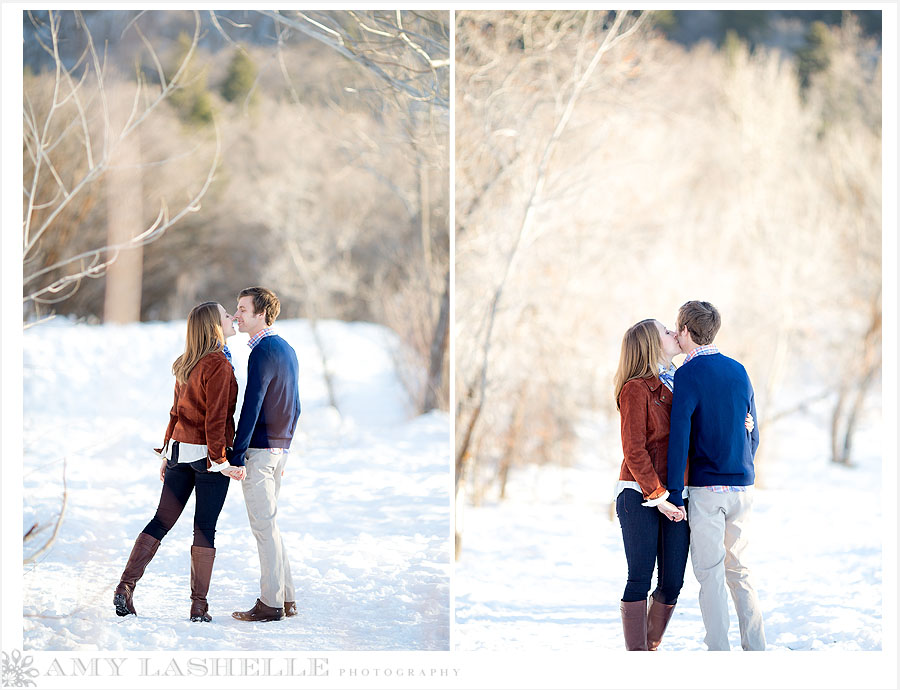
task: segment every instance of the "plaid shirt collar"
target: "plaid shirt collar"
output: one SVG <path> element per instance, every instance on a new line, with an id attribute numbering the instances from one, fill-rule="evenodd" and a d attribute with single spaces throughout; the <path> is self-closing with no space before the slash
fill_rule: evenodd
<path id="1" fill-rule="evenodd" d="M 659 379 L 670 391 L 674 392 L 674 376 L 676 369 L 675 364 L 670 364 L 668 368 L 665 368 L 661 363 L 658 368 L 659 370 Z"/>
<path id="2" fill-rule="evenodd" d="M 252 350 L 260 341 L 266 337 L 271 335 L 275 335 L 275 330 L 271 327 L 266 327 L 248 340 L 248 347 Z"/>
<path id="3" fill-rule="evenodd" d="M 716 345 L 711 344 L 697 347 L 688 354 L 682 365 L 688 362 L 696 356 L 705 355 L 716 354 L 720 353 Z"/>

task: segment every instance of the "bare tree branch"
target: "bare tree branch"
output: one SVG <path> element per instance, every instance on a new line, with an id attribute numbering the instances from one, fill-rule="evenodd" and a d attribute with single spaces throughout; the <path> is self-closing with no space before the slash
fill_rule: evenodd
<path id="1" fill-rule="evenodd" d="M 378 59 L 379 49 L 364 46 L 363 42 L 351 38 L 348 34 L 327 25 L 328 15 L 321 13 L 295 11 L 295 16 L 291 16 L 280 10 L 260 10 L 261 14 L 272 18 L 276 23 L 300 32 L 328 46 L 347 58 L 364 66 L 384 82 L 416 101 L 430 102 L 443 109 L 449 108 L 449 96 L 443 83 L 446 77 L 437 75 L 437 69 L 449 70 L 449 60 L 445 57 L 432 57 L 420 46 L 413 43 L 408 34 L 399 23 L 390 30 L 378 31 L 354 12 L 347 13 L 356 20 L 360 29 L 368 34 L 377 35 L 389 42 L 401 43 L 407 46 L 409 54 L 424 62 L 428 70 L 418 71 L 406 62 L 398 62 L 392 59 Z M 420 75 L 426 73 L 431 74 L 433 78 L 425 82 Z M 397 68 L 391 72 L 387 71 L 388 66 Z M 387 54 L 393 55 L 395 50 Z"/>
<path id="2" fill-rule="evenodd" d="M 107 245 L 74 254 L 42 265 L 38 250 L 47 234 L 62 217 L 63 213 L 100 177 L 120 168 L 111 164 L 112 157 L 119 145 L 145 122 L 155 110 L 181 86 L 187 73 L 187 67 L 199 41 L 201 25 L 199 13 L 195 11 L 193 38 L 172 77 L 167 80 L 159 57 L 137 22 L 143 13 L 138 13 L 125 29 L 133 29 L 147 51 L 160 79 L 160 91 L 142 108 L 140 104 L 146 85 L 142 75 L 138 74 L 129 114 L 117 133 L 113 133 L 107 97 L 106 58 L 101 59 L 87 25 L 79 12 L 75 12 L 76 24 L 83 33 L 86 47 L 72 67 L 66 67 L 59 50 L 61 15 L 51 9 L 47 25 L 52 46 L 43 46 L 55 61 L 55 76 L 49 105 L 39 133 L 34 101 L 26 90 L 24 116 L 26 150 L 34 165 L 29 186 L 23 190 L 26 202 L 23 223 L 24 302 L 51 304 L 70 296 L 85 278 L 100 276 L 116 260 L 120 251 L 142 246 L 157 239 L 186 215 L 199 209 L 199 203 L 209 188 L 221 157 L 220 131 L 215 127 L 215 152 L 208 172 L 198 192 L 172 215 L 165 200 L 161 200 L 158 216 L 150 226 L 127 241 Z M 83 166 L 67 163 L 71 184 L 67 184 L 64 176 L 50 157 L 51 151 L 68 137 L 74 127 L 80 128 L 84 154 L 83 173 L 71 175 Z M 89 103 L 82 98 L 89 76 L 92 80 L 94 97 L 99 99 L 100 124 L 103 141 L 99 157 L 95 156 Z M 71 102 L 76 114 L 61 129 L 54 141 L 50 141 L 50 134 L 64 105 Z M 52 180 L 57 189 L 51 200 L 37 200 L 36 193 L 44 177 Z M 32 283 L 62 270 L 64 274 L 46 284 L 33 288 Z M 151 161 L 138 167 L 156 166 L 172 161 Z M 50 211 L 39 219 L 35 218 L 38 211 Z M 35 231 L 31 227 L 37 220 L 41 223 Z M 83 70 L 76 80 L 75 75 L 77 70 Z"/>
<path id="3" fill-rule="evenodd" d="M 506 284 L 520 257 L 520 250 L 533 240 L 532 235 L 537 233 L 533 222 L 535 210 L 540 203 L 547 177 L 547 169 L 554 151 L 570 120 L 581 93 L 604 54 L 615 45 L 635 32 L 646 15 L 640 15 L 626 32 L 620 32 L 628 11 L 618 11 L 612 26 L 607 32 L 588 65 L 579 77 L 567 99 L 565 107 L 545 145 L 537 168 L 535 178 L 525 205 L 524 213 L 506 262 L 493 294 L 488 310 L 488 321 L 482 344 L 481 365 L 477 383 L 472 386 L 477 396 L 468 419 L 464 426 L 463 441 L 457 449 L 457 465 L 466 453 L 476 424 L 484 406 L 484 400 L 488 384 L 488 373 L 493 332 L 496 318 Z"/>
<path id="4" fill-rule="evenodd" d="M 87 251 L 63 260 L 34 272 L 23 279 L 23 286 L 40 277 L 74 263 L 90 258 L 91 262 L 88 267 L 62 277 L 49 284 L 24 296 L 24 301 L 37 300 L 47 293 L 55 294 L 75 282 L 85 277 L 99 277 L 116 259 L 120 251 L 146 245 L 157 239 L 188 214 L 199 210 L 201 201 L 212 182 L 221 157 L 221 143 L 218 127 L 216 127 L 216 145 L 215 154 L 206 177 L 199 191 L 182 207 L 180 211 L 170 218 L 164 200 L 156 220 L 143 232 L 126 242 L 110 245 Z M 101 262 L 100 257 L 106 253 L 112 256 Z"/>
<path id="5" fill-rule="evenodd" d="M 23 563 L 34 563 L 52 547 L 58 536 L 66 512 L 67 504 L 66 465 L 66 460 L 64 457 L 62 473 L 63 491 L 61 502 L 60 512 L 54 524 L 52 533 L 45 543 L 38 548 L 33 554 L 23 559 Z M 23 537 L 23 545 L 31 541 L 48 526 L 34 523 L 31 528 L 27 531 Z"/>

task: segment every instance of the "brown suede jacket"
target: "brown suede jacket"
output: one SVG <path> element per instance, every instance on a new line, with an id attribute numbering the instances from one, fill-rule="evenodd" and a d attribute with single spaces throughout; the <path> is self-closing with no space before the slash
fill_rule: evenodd
<path id="1" fill-rule="evenodd" d="M 619 406 L 621 421 L 621 433 L 624 456 L 619 479 L 627 481 L 636 481 L 640 486 L 645 500 L 656 499 L 667 491 L 664 484 L 667 472 L 667 452 L 672 402 L 672 392 L 656 377 L 645 379 L 634 379 L 625 383 L 619 395 Z M 688 475 L 685 470 L 685 482 Z"/>
<path id="2" fill-rule="evenodd" d="M 223 462 L 227 459 L 225 449 L 233 444 L 235 433 L 234 415 L 237 397 L 237 383 L 232 366 L 223 352 L 213 352 L 203 357 L 190 373 L 186 384 L 175 383 L 174 399 L 164 443 L 164 448 L 170 439 L 182 442 L 208 446 L 208 461 Z"/>

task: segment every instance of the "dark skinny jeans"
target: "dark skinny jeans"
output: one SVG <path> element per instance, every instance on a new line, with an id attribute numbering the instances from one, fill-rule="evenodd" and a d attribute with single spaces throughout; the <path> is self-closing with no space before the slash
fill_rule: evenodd
<path id="1" fill-rule="evenodd" d="M 627 602 L 646 600 L 650 589 L 654 565 L 658 568 L 657 587 L 653 594 L 654 598 L 661 603 L 669 605 L 675 604 L 684 582 L 684 576 L 689 549 L 690 534 L 687 520 L 672 522 L 654 507 L 645 507 L 641 505 L 644 500 L 640 492 L 626 487 L 617 497 L 616 510 L 621 526 L 628 569 L 628 577 L 622 601 Z"/>
<path id="2" fill-rule="evenodd" d="M 143 532 L 161 541 L 178 520 L 192 492 L 196 489 L 193 540 L 195 546 L 214 548 L 215 531 L 218 518 L 222 510 L 231 478 L 218 472 L 208 472 L 204 470 L 198 470 L 186 463 L 180 463 L 170 460 L 167 464 L 161 497 L 156 513 Z"/>

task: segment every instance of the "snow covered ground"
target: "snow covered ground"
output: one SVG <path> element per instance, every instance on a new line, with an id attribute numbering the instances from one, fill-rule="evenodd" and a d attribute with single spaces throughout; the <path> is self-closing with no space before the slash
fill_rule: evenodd
<path id="1" fill-rule="evenodd" d="M 620 460 L 604 463 L 588 449 L 575 468 L 521 468 L 511 473 L 506 502 L 489 501 L 465 508 L 463 554 L 454 571 L 455 622 L 453 643 L 457 650 L 562 650 L 580 652 L 624 649 L 618 606 L 627 577 L 620 528 L 610 508 Z M 846 468 L 829 464 L 821 409 L 803 418 L 791 417 L 761 430 L 767 454 L 756 493 L 749 559 L 763 609 L 769 650 L 882 650 L 882 547 L 897 550 L 894 543 L 883 544 L 882 466 L 879 412 L 877 406 L 855 438 L 858 466 Z M 688 562 L 685 585 L 660 650 L 704 650 L 704 629 L 698 605 L 698 585 Z M 731 645 L 740 650 L 738 623 L 732 609 Z"/>
<path id="2" fill-rule="evenodd" d="M 444 412 L 412 417 L 390 353 L 397 343 L 390 331 L 376 325 L 320 322 L 320 332 L 328 350 L 340 415 L 328 402 L 321 362 L 307 321 L 279 321 L 276 328 L 296 349 L 301 366 L 301 418 L 282 486 L 278 521 L 291 556 L 299 615 L 276 623 L 254 624 L 233 620 L 230 612 L 251 607 L 258 595 L 259 562 L 239 485 L 232 483 L 217 529 L 217 554 L 209 596 L 212 624 L 189 622 L 189 549 L 192 538 L 193 497 L 175 528 L 168 534 L 135 591 L 136 617 L 117 618 L 112 605 L 113 591 L 136 537 L 155 511 L 161 487 L 157 460 L 150 450 L 162 442 L 172 398 L 171 363 L 184 346 L 185 322 L 98 327 L 57 319 L 24 332 L 24 525 L 52 523 L 59 510 L 65 460 L 68 507 L 57 542 L 36 564 L 24 567 L 24 644 L 26 650 L 446 650 L 449 645 L 450 528 L 449 421 Z M 246 379 L 247 335 L 231 338 L 239 387 L 238 410 Z"/>

